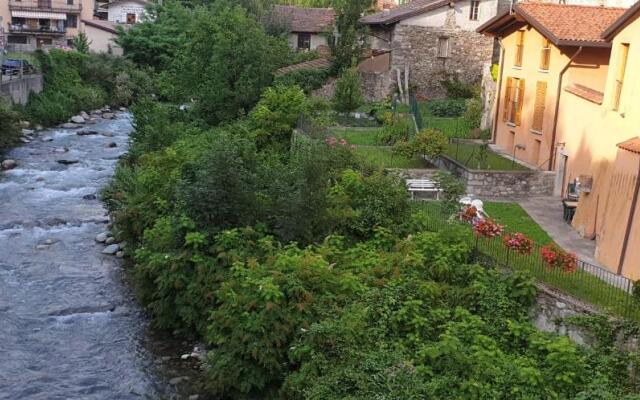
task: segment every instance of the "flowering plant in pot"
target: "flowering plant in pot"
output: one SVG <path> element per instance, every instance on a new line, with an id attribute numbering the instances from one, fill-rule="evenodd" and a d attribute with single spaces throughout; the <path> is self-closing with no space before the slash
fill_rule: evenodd
<path id="1" fill-rule="evenodd" d="M 522 233 L 517 233 L 504 235 L 503 242 L 506 247 L 520 254 L 525 255 L 531 254 L 533 250 L 533 241 Z"/>
<path id="2" fill-rule="evenodd" d="M 550 244 L 541 248 L 540 252 L 542 257 L 549 268 L 557 268 L 561 269 L 565 272 L 575 272 L 577 269 L 577 258 L 575 254 L 567 252 L 554 244 Z"/>
<path id="3" fill-rule="evenodd" d="M 497 224 L 493 219 L 486 219 L 478 221 L 474 224 L 474 232 L 479 236 L 490 238 L 497 237 L 501 235 L 503 231 L 504 226 Z"/>

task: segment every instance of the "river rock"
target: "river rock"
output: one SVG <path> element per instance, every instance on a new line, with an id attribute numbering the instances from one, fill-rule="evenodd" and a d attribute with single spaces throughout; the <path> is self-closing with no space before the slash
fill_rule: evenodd
<path id="1" fill-rule="evenodd" d="M 52 150 L 56 153 L 65 153 L 69 151 L 70 150 L 66 147 L 59 147 Z"/>
<path id="2" fill-rule="evenodd" d="M 44 181 L 45 179 L 44 177 L 40 176 L 36 178 L 36 181 L 41 182 L 39 181 Z"/>
<path id="3" fill-rule="evenodd" d="M 180 358 L 183 360 L 187 360 L 190 356 L 190 354 L 182 354 Z"/>
<path id="4" fill-rule="evenodd" d="M 93 115 L 101 115 L 103 111 L 99 109 L 95 109 L 97 110 L 92 110 L 91 113 Z"/>
<path id="5" fill-rule="evenodd" d="M 41 244 L 36 246 L 36 250 L 45 250 L 49 249 L 49 246 L 44 244 Z"/>
<path id="6" fill-rule="evenodd" d="M 23 135 L 32 135 L 36 132 L 34 130 L 30 129 L 23 128 L 21 131 Z"/>
<path id="7" fill-rule="evenodd" d="M 81 130 L 76 133 L 76 134 L 80 136 L 98 135 L 99 133 L 98 131 L 94 130 Z"/>
<path id="8" fill-rule="evenodd" d="M 41 141 L 44 142 L 49 142 L 53 141 L 53 137 L 49 136 L 45 136 L 41 138 Z"/>
<path id="9" fill-rule="evenodd" d="M 89 119 L 89 115 L 84 111 L 81 111 L 79 115 L 86 120 Z"/>
<path id="10" fill-rule="evenodd" d="M 30 122 L 25 120 L 21 120 L 19 123 L 20 127 L 24 129 L 29 128 L 30 126 Z"/>
<path id="11" fill-rule="evenodd" d="M 109 112 L 105 112 L 102 114 L 102 118 L 105 119 L 114 119 L 115 117 L 115 115 L 113 113 Z"/>
<path id="12" fill-rule="evenodd" d="M 96 200 L 97 198 L 98 197 L 94 194 L 88 194 L 81 197 L 85 200 Z"/>
<path id="13" fill-rule="evenodd" d="M 24 137 L 19 140 L 23 143 L 29 143 L 32 141 L 28 139 L 29 138 Z"/>
<path id="14" fill-rule="evenodd" d="M 112 137 L 115 135 L 111 132 L 102 132 L 101 135 L 107 137 Z"/>
<path id="15" fill-rule="evenodd" d="M 122 250 L 118 251 L 116 254 L 116 257 L 121 258 L 123 258 L 125 255 L 124 251 L 120 251 Z"/>
<path id="16" fill-rule="evenodd" d="M 190 395 L 188 398 L 188 400 L 197 400 L 199 399 L 199 395 L 197 394 L 193 394 L 195 395 Z"/>
<path id="17" fill-rule="evenodd" d="M 62 159 L 58 160 L 55 160 L 60 164 L 65 165 L 69 165 L 79 163 L 79 160 L 75 159 Z"/>
<path id="18" fill-rule="evenodd" d="M 125 107 L 121 107 L 120 106 L 119 111 L 124 112 L 128 111 L 127 110 L 127 108 Z"/>
<path id="19" fill-rule="evenodd" d="M 106 232 L 106 231 L 99 234 L 95 237 L 96 242 L 103 243 L 106 241 L 109 236 L 109 232 Z"/>
<path id="20" fill-rule="evenodd" d="M 36 131 L 40 131 L 44 129 L 42 125 L 38 124 L 36 126 L 35 124 L 35 129 Z"/>
<path id="21" fill-rule="evenodd" d="M 90 118 L 84 122 L 87 124 L 95 124 L 99 121 L 95 118 Z"/>
<path id="22" fill-rule="evenodd" d="M 46 239 L 44 242 L 44 244 L 49 245 L 54 244 L 55 242 L 54 240 L 49 238 L 50 239 Z"/>
<path id="23" fill-rule="evenodd" d="M 85 123 L 85 117 L 84 119 L 81 115 L 77 115 L 70 118 L 70 121 L 77 124 L 81 124 Z"/>
<path id="24" fill-rule="evenodd" d="M 108 237 L 105 241 L 106 244 L 109 245 L 115 243 L 115 241 L 116 241 L 114 237 Z"/>
<path id="25" fill-rule="evenodd" d="M 3 161 L 2 162 L 2 169 L 7 170 L 15 168 L 17 166 L 17 162 L 15 160 L 11 159 L 7 159 Z"/>
<path id="26" fill-rule="evenodd" d="M 60 127 L 64 129 L 74 129 L 79 128 L 82 126 L 79 124 L 71 122 L 66 122 L 68 123 L 61 124 Z"/>
<path id="27" fill-rule="evenodd" d="M 176 377 L 169 380 L 169 384 L 174 385 L 174 386 L 179 384 L 184 381 L 188 381 L 189 379 L 189 377 L 185 376 L 179 376 L 181 377 Z"/>
<path id="28" fill-rule="evenodd" d="M 107 144 L 106 147 L 110 148 L 114 148 L 117 147 L 117 143 L 113 142 L 111 142 Z"/>
<path id="29" fill-rule="evenodd" d="M 117 253 L 119 249 L 119 245 L 117 244 L 112 244 L 103 249 L 102 253 L 105 254 L 113 255 Z"/>

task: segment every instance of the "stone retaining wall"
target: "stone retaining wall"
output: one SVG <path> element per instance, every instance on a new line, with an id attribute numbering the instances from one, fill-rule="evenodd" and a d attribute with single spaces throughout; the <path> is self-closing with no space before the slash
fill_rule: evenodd
<path id="1" fill-rule="evenodd" d="M 361 80 L 362 91 L 365 101 L 379 101 L 388 98 L 393 92 L 395 87 L 391 77 L 391 71 L 389 70 L 384 72 L 359 72 Z"/>
<path id="2" fill-rule="evenodd" d="M 0 84 L 0 95 L 14 104 L 26 104 L 30 93 L 32 92 L 39 93 L 43 90 L 43 82 L 42 75 L 38 74 L 34 74 L 32 75 L 25 75 L 22 79 L 16 78 L 9 81 L 5 81 Z"/>
<path id="3" fill-rule="evenodd" d="M 467 189 L 467 193 L 480 197 L 501 197 L 524 196 L 552 196 L 555 182 L 555 172 L 549 171 L 528 170 L 526 171 L 500 171 L 478 170 L 470 170 L 451 158 L 443 155 L 434 164 L 440 168 L 451 172 L 465 181 Z"/>

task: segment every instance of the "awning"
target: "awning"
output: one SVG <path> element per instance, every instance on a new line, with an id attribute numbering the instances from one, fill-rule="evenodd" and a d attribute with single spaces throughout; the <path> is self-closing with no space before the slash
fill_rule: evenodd
<path id="1" fill-rule="evenodd" d="M 60 20 L 66 20 L 67 18 L 65 13 L 44 12 L 34 11 L 12 11 L 11 16 L 18 18 L 37 19 Z"/>

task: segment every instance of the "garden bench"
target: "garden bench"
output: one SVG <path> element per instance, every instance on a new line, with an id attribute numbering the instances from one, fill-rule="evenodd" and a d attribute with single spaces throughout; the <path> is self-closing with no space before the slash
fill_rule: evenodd
<path id="1" fill-rule="evenodd" d="M 414 199 L 415 192 L 428 192 L 435 193 L 436 199 L 439 199 L 439 195 L 442 190 L 437 183 L 431 180 L 427 179 L 406 179 L 407 190 L 411 193 L 411 198 Z"/>

